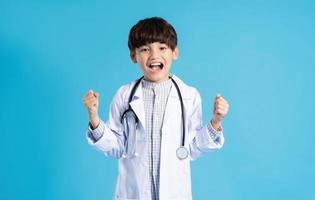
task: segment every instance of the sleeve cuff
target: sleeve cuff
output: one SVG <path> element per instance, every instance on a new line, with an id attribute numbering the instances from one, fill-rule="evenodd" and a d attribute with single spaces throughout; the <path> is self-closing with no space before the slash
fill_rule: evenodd
<path id="1" fill-rule="evenodd" d="M 103 136 L 105 123 L 101 120 L 100 121 L 100 122 L 97 128 L 93 129 L 92 128 L 89 122 L 88 129 L 88 136 L 94 141 L 92 142 L 96 142 Z"/>
<path id="2" fill-rule="evenodd" d="M 215 141 L 221 136 L 223 131 L 222 127 L 219 128 L 219 131 L 215 130 L 212 125 L 210 120 L 207 125 L 207 127 L 210 137 Z"/>

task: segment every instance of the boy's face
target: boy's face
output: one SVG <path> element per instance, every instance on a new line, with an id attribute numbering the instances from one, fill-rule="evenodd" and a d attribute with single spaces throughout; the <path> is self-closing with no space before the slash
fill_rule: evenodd
<path id="1" fill-rule="evenodd" d="M 144 79 L 149 81 L 158 83 L 169 79 L 169 71 L 171 67 L 172 61 L 178 59 L 178 49 L 177 47 L 173 50 L 165 44 L 159 42 L 155 42 L 140 47 L 135 50 L 130 52 L 131 59 L 134 63 L 138 63 L 142 70 L 144 74 Z"/>

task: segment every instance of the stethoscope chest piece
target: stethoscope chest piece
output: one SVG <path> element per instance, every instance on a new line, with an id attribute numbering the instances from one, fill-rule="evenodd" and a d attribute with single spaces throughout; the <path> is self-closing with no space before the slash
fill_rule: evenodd
<path id="1" fill-rule="evenodd" d="M 183 146 L 179 147 L 176 151 L 176 154 L 178 158 L 178 159 L 183 160 L 187 158 L 189 153 L 188 154 L 188 150 Z"/>
<path id="2" fill-rule="evenodd" d="M 125 148 L 125 152 L 123 156 L 123 157 L 127 158 L 132 157 L 132 156 L 137 154 L 135 150 L 136 148 L 135 146 L 137 138 L 136 137 L 136 123 L 137 125 L 139 118 L 138 120 L 137 116 L 129 104 L 129 105 L 128 109 L 124 111 L 121 117 L 121 123 L 123 124 L 125 133 L 128 133 L 128 137 L 127 142 Z M 189 154 L 189 152 L 185 146 L 184 147 L 185 141 L 185 125 L 184 106 L 183 99 L 178 85 L 172 77 L 170 77 L 176 88 L 180 101 L 181 106 L 182 128 L 182 137 L 181 146 L 176 150 L 176 154 L 179 160 L 183 160 L 187 158 Z M 142 76 L 141 78 L 137 80 L 131 91 L 128 102 L 130 103 L 137 88 L 143 78 Z"/>

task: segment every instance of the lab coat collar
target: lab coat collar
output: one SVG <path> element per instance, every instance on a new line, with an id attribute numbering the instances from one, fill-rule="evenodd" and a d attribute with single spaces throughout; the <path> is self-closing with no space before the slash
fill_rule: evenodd
<path id="1" fill-rule="evenodd" d="M 134 94 L 132 99 L 130 103 L 129 103 L 132 108 L 137 116 L 144 129 L 145 129 L 145 115 L 144 108 L 143 95 L 143 91 L 141 83 L 140 83 Z M 136 81 L 132 84 L 131 88 L 135 86 Z"/>
<path id="2" fill-rule="evenodd" d="M 172 75 L 172 77 L 177 84 L 180 90 L 183 100 L 188 99 L 194 98 L 193 97 L 191 94 L 187 93 L 188 90 L 186 89 L 187 85 L 179 78 L 175 75 Z M 172 97 L 178 97 L 179 99 L 177 91 L 173 83 L 173 86 L 171 90 L 170 95 Z"/>
<path id="3" fill-rule="evenodd" d="M 138 118 L 144 129 L 145 129 L 145 114 L 143 96 L 143 91 L 142 87 L 140 83 L 130 103 L 131 106 Z M 192 98 L 192 96 L 188 94 L 186 88 L 185 90 L 185 85 L 182 80 L 175 75 L 170 76 L 174 79 L 178 86 L 180 90 L 182 97 L 184 101 L 188 99 Z M 171 111 L 172 106 L 169 105 L 174 105 L 173 103 L 174 99 L 170 97 L 167 103 L 165 113 L 166 117 L 170 109 Z M 173 83 L 169 96 L 171 97 L 175 97 L 179 99 L 178 94 L 176 88 Z M 136 82 L 136 81 L 131 85 L 131 89 L 133 87 Z"/>

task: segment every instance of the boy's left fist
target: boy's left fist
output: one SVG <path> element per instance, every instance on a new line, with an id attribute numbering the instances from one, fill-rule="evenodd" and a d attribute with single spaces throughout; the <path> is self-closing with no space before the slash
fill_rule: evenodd
<path id="1" fill-rule="evenodd" d="M 221 122 L 228 112 L 229 106 L 228 102 L 219 94 L 217 94 L 215 98 L 213 109 L 213 113 L 212 124 L 213 126 L 221 126 Z M 213 127 L 215 128 L 217 127 Z"/>

